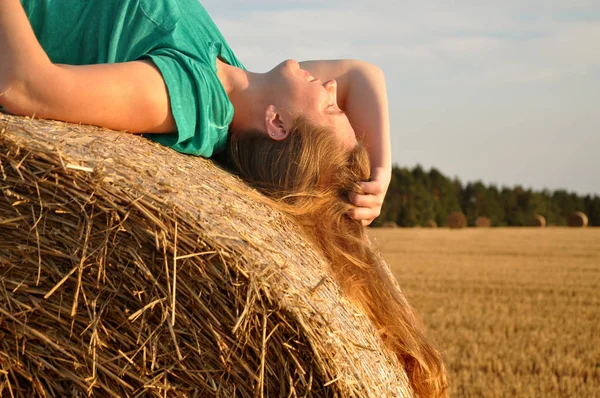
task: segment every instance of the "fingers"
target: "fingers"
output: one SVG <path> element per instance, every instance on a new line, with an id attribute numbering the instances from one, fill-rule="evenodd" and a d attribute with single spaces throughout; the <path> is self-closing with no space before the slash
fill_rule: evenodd
<path id="1" fill-rule="evenodd" d="M 349 194 L 349 200 L 355 207 L 347 213 L 349 217 L 356 220 L 360 220 L 363 226 L 366 226 L 372 223 L 372 221 L 380 215 L 382 205 L 385 194 L 385 189 L 380 181 L 374 180 L 376 181 L 362 182 L 360 184 L 364 194 L 359 194 L 353 193 Z"/>
<path id="2" fill-rule="evenodd" d="M 348 212 L 348 216 L 353 219 L 358 220 L 364 221 L 368 221 L 367 225 L 371 223 L 375 218 L 379 216 L 381 207 L 370 208 L 368 207 L 356 207 Z"/>
<path id="3" fill-rule="evenodd" d="M 371 181 L 367 182 L 361 182 L 360 185 L 363 190 L 365 194 L 380 195 L 384 192 L 384 188 L 380 182 L 378 181 Z"/>
<path id="4" fill-rule="evenodd" d="M 372 195 L 373 194 L 362 195 L 351 193 L 349 197 L 351 203 L 358 207 L 367 207 L 371 208 L 378 207 L 380 208 L 382 206 L 383 200 L 380 196 Z"/>

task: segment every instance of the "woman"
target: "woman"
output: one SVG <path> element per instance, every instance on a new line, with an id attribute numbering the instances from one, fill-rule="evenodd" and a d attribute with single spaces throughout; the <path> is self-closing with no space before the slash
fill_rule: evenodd
<path id="1" fill-rule="evenodd" d="M 260 131 L 274 140 L 285 140 L 293 118 L 300 110 L 317 124 L 330 126 L 347 148 L 356 141 L 350 119 L 360 133 L 357 138 L 365 143 L 369 151 L 373 170 L 370 182 L 362 185 L 366 194 L 353 198 L 357 207 L 351 216 L 368 224 L 378 215 L 391 177 L 391 160 L 386 96 L 383 75 L 374 65 L 356 61 L 321 61 L 301 63 L 287 61 L 265 74 L 249 73 L 235 56 L 213 22 L 197 0 L 129 0 L 125 1 L 23 0 L 26 15 L 17 0 L 3 0 L 0 5 L 0 94 L 0 104 L 11 113 L 95 125 L 137 133 L 154 133 L 146 136 L 182 152 L 209 157 L 226 146 L 228 128 L 240 131 L 251 129 Z"/>
<path id="2" fill-rule="evenodd" d="M 12 113 L 93 125 L 139 133 L 181 152 L 208 157 L 228 147 L 228 162 L 247 180 L 276 200 L 275 205 L 298 221 L 330 261 L 340 284 L 381 330 L 383 337 L 405 366 L 414 390 L 420 396 L 444 396 L 446 386 L 444 369 L 437 352 L 423 336 L 421 323 L 403 297 L 395 297 L 391 279 L 378 270 L 376 255 L 366 242 L 364 226 L 378 216 L 391 176 L 391 162 L 387 103 L 383 73 L 373 65 L 353 60 L 296 62 L 289 59 L 265 74 L 248 72 L 235 56 L 211 19 L 197 0 L 22 0 L 1 0 L 0 5 L 0 105 Z"/>

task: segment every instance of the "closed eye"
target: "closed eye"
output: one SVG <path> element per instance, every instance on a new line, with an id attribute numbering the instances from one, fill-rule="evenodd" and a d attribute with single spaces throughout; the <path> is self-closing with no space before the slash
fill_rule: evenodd
<path id="1" fill-rule="evenodd" d="M 327 107 L 327 109 L 331 109 L 335 110 L 337 114 L 343 115 L 347 115 L 346 114 L 342 109 L 336 109 L 336 106 L 334 102 Z"/>

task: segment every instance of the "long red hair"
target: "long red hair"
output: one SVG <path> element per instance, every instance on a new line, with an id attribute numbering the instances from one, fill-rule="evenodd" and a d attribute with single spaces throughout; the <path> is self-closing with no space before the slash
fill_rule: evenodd
<path id="1" fill-rule="evenodd" d="M 329 261 L 333 271 L 345 294 L 358 305 L 379 329 L 386 345 L 394 351 L 405 368 L 413 390 L 418 397 L 447 397 L 447 375 L 439 353 L 431 341 L 425 337 L 423 323 L 402 294 L 398 293 L 390 276 L 381 271 L 376 253 L 368 242 L 365 229 L 360 222 L 347 217 L 347 212 L 354 207 L 348 200 L 348 193 L 361 193 L 359 181 L 369 180 L 369 161 L 365 149 L 359 145 L 352 151 L 341 150 L 336 139 L 330 130 L 312 124 L 302 117 L 294 122 L 288 138 L 282 141 L 276 141 L 259 132 L 231 132 L 228 148 L 228 162 L 240 176 L 272 199 L 276 207 L 296 220 Z"/>

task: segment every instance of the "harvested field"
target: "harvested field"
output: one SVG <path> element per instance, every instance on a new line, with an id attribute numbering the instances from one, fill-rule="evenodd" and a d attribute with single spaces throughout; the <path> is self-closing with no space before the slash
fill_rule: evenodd
<path id="1" fill-rule="evenodd" d="M 372 234 L 401 285 L 419 311 L 442 350 L 449 370 L 452 397 L 600 397 L 600 252 L 600 228 L 577 229 L 561 228 L 546 229 L 532 228 L 491 228 L 493 229 L 439 230 L 412 229 L 372 230 Z"/>

